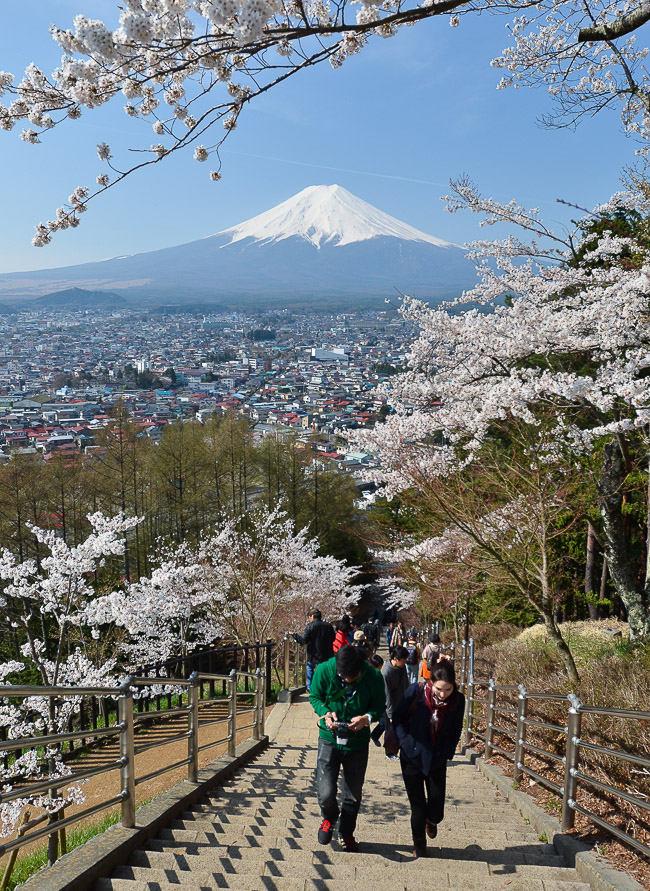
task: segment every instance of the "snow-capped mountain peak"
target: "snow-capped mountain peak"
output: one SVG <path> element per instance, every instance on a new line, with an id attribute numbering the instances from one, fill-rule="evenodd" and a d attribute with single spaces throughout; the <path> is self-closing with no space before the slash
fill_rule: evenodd
<path id="1" fill-rule="evenodd" d="M 234 227 L 222 231 L 219 236 L 228 236 L 222 247 L 247 239 L 266 244 L 280 241 L 292 237 L 304 239 L 318 248 L 324 245 L 340 246 L 368 240 L 377 236 L 388 236 L 409 241 L 422 242 L 442 248 L 456 247 L 450 243 L 426 234 L 383 212 L 337 185 L 308 187 L 282 203 Z"/>

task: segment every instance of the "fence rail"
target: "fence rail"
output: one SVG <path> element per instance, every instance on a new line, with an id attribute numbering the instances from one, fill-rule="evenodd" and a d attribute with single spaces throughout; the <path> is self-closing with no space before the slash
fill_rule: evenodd
<path id="1" fill-rule="evenodd" d="M 648 772 L 650 759 L 641 752 L 625 752 L 582 737 L 590 732 L 583 719 L 588 716 L 597 716 L 624 721 L 645 722 L 650 721 L 650 712 L 585 705 L 573 694 L 529 692 L 524 685 L 499 685 L 494 678 L 480 679 L 473 677 L 473 658 L 468 660 L 468 676 L 463 686 L 466 694 L 465 741 L 469 744 L 476 738 L 484 743 L 486 760 L 496 752 L 512 763 L 514 781 L 520 781 L 524 775 L 551 791 L 561 799 L 561 830 L 566 831 L 574 827 L 576 813 L 581 815 L 646 856 L 650 856 L 650 847 L 629 832 L 605 819 L 578 801 L 581 793 L 596 792 L 620 804 L 625 803 L 646 812 L 650 811 L 650 792 L 635 794 L 591 774 L 585 762 L 586 752 L 635 765 Z M 547 719 L 545 715 L 530 715 L 529 711 L 544 704 L 566 708 L 566 718 L 561 724 Z M 527 756 L 534 756 L 543 763 L 555 766 L 554 778 L 544 775 L 527 763 Z M 529 731 L 534 731 L 552 741 L 553 749 L 532 743 L 527 737 Z"/>
<path id="2" fill-rule="evenodd" d="M 283 685 L 284 689 L 296 688 L 307 685 L 307 662 L 306 647 L 300 644 L 289 635 L 289 633 L 285 633 L 282 645 L 282 664 L 281 675 L 283 679 Z"/>
<path id="3" fill-rule="evenodd" d="M 231 670 L 228 674 L 194 672 L 189 678 L 149 677 L 128 677 L 119 688 L 93 688 L 0 686 L 0 698 L 20 699 L 37 696 L 48 698 L 52 703 L 87 696 L 111 698 L 117 705 L 117 718 L 114 726 L 95 729 L 91 727 L 0 742 L 6 759 L 9 752 L 34 751 L 46 764 L 49 747 L 60 748 L 64 743 L 96 735 L 103 737 L 119 737 L 119 758 L 101 766 L 73 771 L 63 776 L 57 774 L 26 782 L 18 782 L 0 795 L 0 803 L 19 800 L 29 802 L 31 798 L 42 794 L 56 800 L 60 791 L 82 780 L 120 770 L 120 793 L 80 812 L 66 817 L 62 807 L 40 818 L 49 820 L 47 826 L 29 832 L 31 821 L 20 829 L 16 838 L 0 845 L 0 857 L 44 837 L 50 836 L 49 862 L 56 860 L 58 844 L 52 845 L 52 837 L 60 837 L 61 852 L 65 854 L 65 829 L 88 816 L 117 804 L 121 804 L 121 824 L 129 829 L 135 826 L 135 786 L 186 765 L 188 782 L 197 782 L 199 752 L 226 742 L 228 755 L 235 756 L 237 734 L 251 729 L 253 739 L 261 739 L 264 733 L 267 675 L 260 666 L 254 671 Z M 140 776 L 136 775 L 135 756 L 178 740 L 187 740 L 187 757 Z M 170 717 L 187 724 L 179 733 L 139 746 L 135 742 L 136 726 L 140 723 Z M 147 687 L 169 688 L 169 705 L 176 696 L 178 704 L 166 710 L 138 711 Z M 217 740 L 204 740 L 204 729 L 227 723 L 227 735 Z M 201 712 L 216 704 L 225 705 L 225 717 L 201 721 Z M 250 699 L 250 707 L 241 707 L 242 698 Z M 155 702 L 161 696 L 154 693 L 149 699 Z M 225 693 L 214 693 L 219 685 Z"/>

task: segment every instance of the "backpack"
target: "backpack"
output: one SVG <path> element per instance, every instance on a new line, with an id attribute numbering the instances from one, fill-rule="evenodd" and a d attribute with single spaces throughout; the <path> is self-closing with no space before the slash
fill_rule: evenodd
<path id="1" fill-rule="evenodd" d="M 412 645 L 407 647 L 408 653 L 406 664 L 411 665 L 417 665 L 419 661 L 418 656 L 418 650 L 417 645 Z"/>

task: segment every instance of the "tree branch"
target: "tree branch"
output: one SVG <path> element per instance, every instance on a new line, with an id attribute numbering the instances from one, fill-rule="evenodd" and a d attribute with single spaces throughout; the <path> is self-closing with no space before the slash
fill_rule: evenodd
<path id="1" fill-rule="evenodd" d="M 650 2 L 642 2 L 636 9 L 611 23 L 598 25 L 593 27 L 580 29 L 578 36 L 578 42 L 607 41 L 622 37 L 640 28 L 650 20 Z"/>

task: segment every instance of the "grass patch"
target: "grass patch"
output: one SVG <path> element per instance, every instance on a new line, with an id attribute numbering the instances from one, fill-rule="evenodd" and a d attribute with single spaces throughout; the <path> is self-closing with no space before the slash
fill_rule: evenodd
<path id="1" fill-rule="evenodd" d="M 18 857 L 7 886 L 8 891 L 13 891 L 17 885 L 25 882 L 32 876 L 47 865 L 47 841 L 42 847 Z M 113 810 L 104 815 L 100 820 L 86 825 L 74 827 L 68 831 L 66 838 L 68 852 L 84 844 L 92 838 L 104 832 L 111 826 L 120 822 L 121 810 Z"/>

